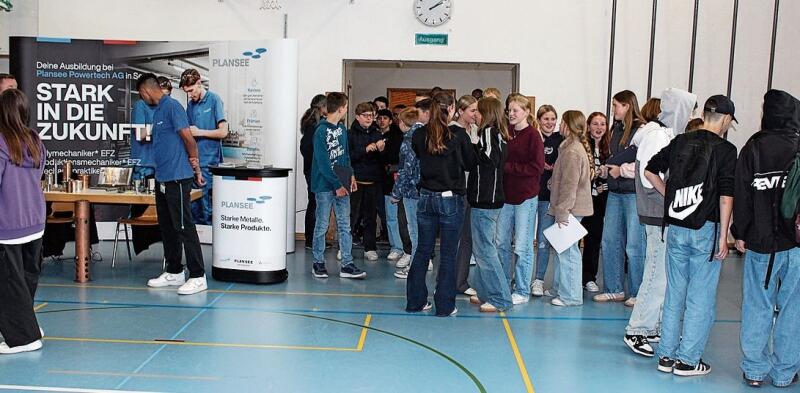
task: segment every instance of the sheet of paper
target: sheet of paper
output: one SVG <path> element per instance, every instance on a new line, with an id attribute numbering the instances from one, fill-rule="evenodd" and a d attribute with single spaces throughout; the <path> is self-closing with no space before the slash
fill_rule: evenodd
<path id="1" fill-rule="evenodd" d="M 544 235 L 556 251 L 560 254 L 576 243 L 589 233 L 571 213 L 568 218 L 568 225 L 559 227 L 558 223 L 548 228 L 543 231 Z"/>

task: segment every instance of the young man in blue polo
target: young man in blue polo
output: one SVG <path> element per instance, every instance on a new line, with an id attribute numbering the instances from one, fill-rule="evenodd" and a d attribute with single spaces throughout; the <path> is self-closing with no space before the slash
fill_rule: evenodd
<path id="1" fill-rule="evenodd" d="M 226 120 L 222 101 L 218 95 L 206 89 L 202 84 L 202 77 L 196 69 L 187 69 L 182 73 L 179 87 L 187 93 L 188 99 L 186 112 L 188 116 L 191 133 L 196 140 L 199 153 L 200 165 L 205 183 L 203 187 L 203 197 L 192 205 L 192 211 L 196 224 L 203 225 L 212 225 L 212 176 L 209 169 L 210 166 L 215 166 L 222 162 L 222 141 L 228 134 L 228 124 Z"/>
<path id="2" fill-rule="evenodd" d="M 159 276 L 148 281 L 148 287 L 159 287 L 178 286 L 178 295 L 189 295 L 207 290 L 202 251 L 190 208 L 190 194 L 193 182 L 202 186 L 204 182 L 199 163 L 197 146 L 191 132 L 186 112 L 178 102 L 161 91 L 155 75 L 149 73 L 141 76 L 137 81 L 137 89 L 142 99 L 147 104 L 156 106 L 153 116 L 153 141 L 156 187 L 156 204 L 159 226 L 162 233 L 166 271 Z M 189 279 L 185 279 L 184 270 L 181 262 L 184 251 L 186 256 L 186 266 L 189 271 Z"/>
<path id="3" fill-rule="evenodd" d="M 311 177 L 311 191 L 316 195 L 316 220 L 313 239 L 313 260 L 312 275 L 317 278 L 328 278 L 328 272 L 325 265 L 324 253 L 325 249 L 325 237 L 332 207 L 335 213 L 341 256 L 341 264 L 340 277 L 361 279 L 366 277 L 366 273 L 354 264 L 352 254 L 352 236 L 350 228 L 350 193 L 356 191 L 357 187 L 350 160 L 348 145 L 348 131 L 341 121 L 347 112 L 347 96 L 341 93 L 329 93 L 326 97 L 327 113 L 326 118 L 320 121 L 314 134 L 314 153 Z"/>
<path id="4" fill-rule="evenodd" d="M 146 135 L 143 131 L 132 138 L 131 145 L 131 157 L 134 167 L 133 179 L 140 180 L 154 177 L 154 161 L 152 143 L 152 128 L 151 129 L 150 135 Z M 149 105 L 143 100 L 139 100 L 134 104 L 130 121 L 134 124 L 143 124 L 152 127 L 153 120 L 153 116 L 156 106 Z M 157 80 L 162 93 L 167 96 L 171 95 L 172 87 L 171 81 L 167 77 L 159 76 Z"/>

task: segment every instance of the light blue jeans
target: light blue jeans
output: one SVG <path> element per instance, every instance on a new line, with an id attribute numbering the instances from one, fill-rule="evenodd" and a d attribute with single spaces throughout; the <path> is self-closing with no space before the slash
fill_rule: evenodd
<path id="1" fill-rule="evenodd" d="M 650 336 L 660 335 L 661 328 L 660 324 L 667 284 L 666 269 L 666 242 L 662 240 L 662 231 L 660 226 L 645 225 L 647 240 L 647 255 L 645 262 L 643 280 L 628 324 L 626 328 L 626 334 Z M 668 234 L 668 229 L 665 227 L 664 240 Z"/>
<path id="2" fill-rule="evenodd" d="M 535 197 L 525 201 L 519 205 L 505 204 L 501 210 L 498 223 L 498 236 L 500 259 L 510 284 L 513 275 L 515 283 L 515 293 L 524 296 L 530 296 L 530 289 L 533 270 L 533 245 L 535 232 L 534 223 L 539 199 Z M 513 269 L 513 255 L 517 255 L 516 267 Z M 512 233 L 514 245 L 512 249 Z"/>
<path id="3" fill-rule="evenodd" d="M 194 221 L 196 225 L 212 225 L 212 220 L 213 176 L 211 173 L 209 168 L 204 166 L 205 167 L 201 167 L 202 175 L 206 183 L 201 188 L 203 191 L 203 196 L 192 203 L 192 213 Z"/>
<path id="4" fill-rule="evenodd" d="M 472 253 L 476 261 L 476 268 L 473 273 L 472 282 L 480 300 L 491 304 L 499 310 L 505 310 L 513 307 L 509 283 L 500 260 L 498 248 L 498 223 L 501 209 L 487 209 L 471 208 Z"/>
<path id="5" fill-rule="evenodd" d="M 412 245 L 412 262 L 418 246 L 418 222 L 417 217 L 418 203 L 419 199 L 405 198 L 404 197 L 403 202 L 404 211 L 406 216 L 409 235 Z"/>
<path id="6" fill-rule="evenodd" d="M 626 253 L 628 260 L 628 295 L 636 298 L 642 280 L 646 250 L 646 237 L 644 227 L 639 220 L 636 203 L 636 194 L 623 194 L 610 192 L 607 203 L 602 241 L 602 262 L 604 293 L 615 293 L 624 292 L 623 280 Z"/>
<path id="7" fill-rule="evenodd" d="M 386 216 L 386 223 L 388 232 L 388 236 L 391 249 L 390 252 L 395 252 L 403 253 L 403 247 L 402 240 L 400 236 L 398 216 L 398 206 L 391 202 L 391 196 L 384 196 L 384 201 Z"/>
<path id="8" fill-rule="evenodd" d="M 716 252 L 715 235 L 716 225 L 708 221 L 700 230 L 694 230 L 671 225 L 667 240 L 667 287 L 662 320 L 661 339 L 656 356 L 678 360 L 687 365 L 694 366 L 698 364 L 706 346 L 715 318 L 716 292 L 720 274 L 721 262 L 717 260 L 709 261 L 711 254 Z"/>
<path id="9" fill-rule="evenodd" d="M 748 379 L 763 381 L 768 374 L 775 386 L 788 386 L 800 367 L 800 295 L 800 247 L 776 253 L 768 288 L 764 289 L 764 284 L 770 255 L 747 250 L 745 257 L 744 270 L 742 316 L 740 339 L 743 355 L 741 368 Z M 779 310 L 776 319 L 774 309 L 776 305 Z"/>
<path id="10" fill-rule="evenodd" d="M 342 266 L 353 263 L 352 250 L 352 235 L 350 227 L 350 196 L 337 197 L 334 191 L 320 192 L 315 194 L 316 202 L 317 203 L 315 212 L 317 219 L 315 224 L 313 240 L 313 251 L 314 263 L 324 263 L 325 237 L 328 227 L 328 218 L 333 207 L 337 225 L 337 230 L 339 241 L 339 249 L 342 254 L 342 258 L 341 262 Z"/>
<path id="11" fill-rule="evenodd" d="M 581 242 L 577 242 L 560 254 L 556 254 L 557 266 L 557 272 L 554 280 L 558 296 L 567 306 L 578 306 L 583 304 L 582 269 L 582 256 L 579 244 Z M 575 217 L 580 222 L 583 217 Z"/>
<path id="12" fill-rule="evenodd" d="M 548 241 L 543 234 L 543 231 L 551 226 L 555 223 L 555 218 L 548 214 L 550 202 L 548 201 L 538 201 L 537 217 L 537 233 L 536 237 L 538 245 L 537 245 L 536 268 L 535 279 L 540 280 L 544 280 L 548 266 L 551 247 Z"/>

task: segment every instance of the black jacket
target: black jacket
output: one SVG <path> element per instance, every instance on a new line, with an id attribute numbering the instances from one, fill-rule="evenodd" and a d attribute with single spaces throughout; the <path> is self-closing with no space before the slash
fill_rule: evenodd
<path id="1" fill-rule="evenodd" d="M 453 131 L 453 127 L 450 127 L 450 134 L 445 140 L 446 148 L 443 153 L 436 155 L 428 154 L 427 143 L 428 125 L 417 129 L 412 137 L 412 147 L 420 162 L 420 180 L 417 188 L 437 192 L 451 191 L 459 195 L 464 195 L 466 190 L 465 183 L 465 171 L 471 171 L 475 166 L 475 151 L 466 133 Z"/>
<path id="2" fill-rule="evenodd" d="M 366 147 L 370 144 L 380 141 L 383 137 L 379 131 L 373 126 L 366 129 L 361 126 L 358 121 L 354 121 L 348 133 L 348 143 L 351 163 L 356 181 L 363 182 L 381 183 L 384 179 L 385 173 L 381 158 L 381 151 L 366 152 Z"/>
<path id="3" fill-rule="evenodd" d="M 624 122 L 616 121 L 613 126 L 611 132 L 610 151 L 609 161 L 613 161 L 614 156 L 621 154 L 628 148 L 630 148 L 630 143 L 640 126 L 638 123 L 634 123 L 632 132 L 627 140 L 620 146 L 620 142 L 624 134 Z M 607 179 L 609 191 L 624 194 L 635 194 L 635 180 L 621 177 L 615 179 L 610 176 Z M 631 163 L 635 162 L 635 154 L 632 154 L 633 158 L 625 163 Z"/>
<path id="4" fill-rule="evenodd" d="M 381 154 L 382 163 L 385 169 L 385 175 L 383 183 L 383 195 L 390 195 L 394 186 L 394 176 L 398 171 L 398 167 L 400 155 L 400 149 L 403 139 L 403 132 L 396 126 L 392 124 L 389 131 L 383 134 L 386 145 L 384 150 Z"/>
<path id="5" fill-rule="evenodd" d="M 795 247 L 794 241 L 780 226 L 778 218 L 778 206 L 784 185 L 787 167 L 794 158 L 797 150 L 798 132 L 800 128 L 800 101 L 784 91 L 771 90 L 764 96 L 762 130 L 754 134 L 741 150 L 736 166 L 735 195 L 732 230 L 736 239 L 745 241 L 747 249 L 764 254 L 785 251 Z"/>
<path id="6" fill-rule="evenodd" d="M 310 180 L 311 169 L 313 165 L 313 138 L 316 128 L 316 124 L 308 124 L 301 127 L 302 136 L 300 142 L 300 150 L 303 157 L 303 173 L 307 180 L 307 183 L 310 188 Z"/>
<path id="7" fill-rule="evenodd" d="M 556 130 L 549 136 L 543 136 L 545 163 L 553 167 L 558 157 L 559 148 L 564 139 L 562 135 Z M 550 201 L 550 191 L 548 184 L 553 174 L 553 170 L 544 170 L 540 179 L 539 201 Z"/>
<path id="8" fill-rule="evenodd" d="M 477 166 L 469 172 L 467 190 L 467 200 L 471 207 L 482 209 L 497 209 L 502 208 L 505 200 L 503 186 L 503 170 L 507 155 L 507 143 L 496 129 L 487 128 L 479 132 L 479 140 L 477 144 L 473 144 L 475 150 Z"/>

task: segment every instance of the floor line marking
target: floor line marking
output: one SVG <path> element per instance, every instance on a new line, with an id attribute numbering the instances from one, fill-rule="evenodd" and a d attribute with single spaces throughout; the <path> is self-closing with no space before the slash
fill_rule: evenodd
<path id="1" fill-rule="evenodd" d="M 298 350 L 331 351 L 356 352 L 358 350 L 354 348 L 302 346 L 259 344 L 216 343 L 210 342 L 169 342 L 150 340 L 105 339 L 99 338 L 59 337 L 44 337 L 44 340 L 49 341 L 80 342 L 115 344 L 130 344 L 147 345 L 180 346 L 211 347 L 234 348 L 259 349 L 275 349 Z"/>
<path id="2" fill-rule="evenodd" d="M 45 307 L 49 304 L 48 302 L 44 302 L 33 308 L 34 312 L 37 312 Z"/>
<path id="3" fill-rule="evenodd" d="M 190 320 L 181 327 L 170 339 L 175 339 L 203 314 L 209 310 L 218 301 L 226 294 L 222 293 L 199 312 Z M 132 374 L 136 374 L 149 364 L 157 355 L 167 347 L 166 343 L 161 342 L 162 346 L 159 348 L 138 367 L 134 370 Z M 117 385 L 116 389 L 121 389 L 132 377 L 128 375 L 121 383 Z M 226 288 L 229 289 L 231 288 L 236 284 L 232 283 Z"/>
<path id="4" fill-rule="evenodd" d="M 0 390 L 29 391 L 61 392 L 76 393 L 118 393 L 122 392 L 127 393 L 159 393 L 152 391 L 138 391 L 120 390 L 98 389 L 71 388 L 28 385 L 0 385 Z"/>
<path id="5" fill-rule="evenodd" d="M 502 318 L 503 325 L 514 354 L 515 359 L 519 368 L 525 386 L 528 393 L 533 393 L 535 392 L 529 375 L 512 331 L 510 325 L 505 317 L 505 313 L 500 311 L 500 315 Z"/>
<path id="6" fill-rule="evenodd" d="M 222 379 L 218 377 L 204 376 L 168 375 L 170 374 L 134 374 L 113 372 L 69 370 L 51 369 L 46 372 L 53 374 L 75 375 L 98 376 L 130 376 L 142 378 L 161 379 L 195 380 L 214 381 L 218 381 Z"/>
<path id="7" fill-rule="evenodd" d="M 358 343 L 356 349 L 356 351 L 361 352 L 363 351 L 364 346 L 372 317 L 371 313 L 366 315 L 363 326 Z"/>

